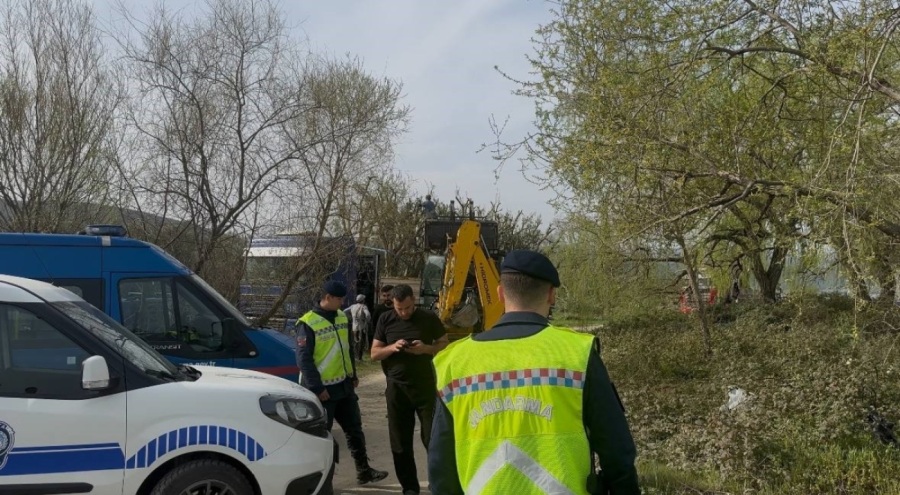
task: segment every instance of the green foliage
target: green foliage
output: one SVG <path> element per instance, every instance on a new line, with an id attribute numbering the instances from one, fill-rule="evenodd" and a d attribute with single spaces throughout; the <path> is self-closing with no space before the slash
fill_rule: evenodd
<path id="1" fill-rule="evenodd" d="M 642 472 L 649 493 L 711 493 L 715 490 L 736 493 L 894 493 L 900 490 L 900 449 L 885 447 L 874 438 L 865 419 L 870 406 L 894 421 L 900 420 L 900 371 L 897 367 L 900 335 L 896 330 L 900 317 L 878 308 L 855 313 L 847 297 L 825 296 L 756 307 L 735 305 L 729 322 L 714 327 L 714 357 L 708 360 L 700 350 L 702 346 L 693 318 L 676 313 L 657 319 L 636 317 L 600 327 L 604 359 L 626 406 L 632 431 L 638 444 Z M 723 410 L 731 387 L 743 388 L 751 398 L 737 410 Z"/>
<path id="2" fill-rule="evenodd" d="M 636 241 L 649 251 L 667 246 L 678 236 L 684 236 L 691 251 L 701 253 L 705 264 L 721 268 L 740 257 L 765 298 L 774 301 L 788 253 L 797 253 L 802 245 L 831 248 L 856 285 L 868 277 L 890 293 L 897 261 L 893 244 L 900 241 L 899 187 L 895 180 L 897 131 L 892 109 L 900 100 L 900 50 L 890 41 L 896 34 L 893 3 L 885 1 L 846 3 L 831 9 L 799 0 L 781 2 L 566 0 L 558 3 L 552 20 L 538 30 L 532 62 L 539 79 L 521 84 L 519 93 L 535 100 L 537 133 L 525 139 L 532 162 L 545 167 L 550 181 L 572 191 L 571 208 L 605 228 L 607 243 L 628 254 Z M 854 290 L 863 299 L 865 290 Z"/>

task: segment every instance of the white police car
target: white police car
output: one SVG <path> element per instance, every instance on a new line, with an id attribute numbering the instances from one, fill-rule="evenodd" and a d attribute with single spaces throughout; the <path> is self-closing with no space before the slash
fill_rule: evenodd
<path id="1" fill-rule="evenodd" d="M 123 327 L 70 292 L 42 282 L 0 275 L 0 493 L 59 494 L 71 493 L 161 495 L 282 495 L 330 493 L 336 447 L 325 427 L 324 411 L 315 396 L 300 385 L 267 374 L 227 368 L 174 366 Z"/>

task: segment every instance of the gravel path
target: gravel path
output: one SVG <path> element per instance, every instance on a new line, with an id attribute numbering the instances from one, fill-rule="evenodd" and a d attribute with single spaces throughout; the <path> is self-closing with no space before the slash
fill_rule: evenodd
<path id="1" fill-rule="evenodd" d="M 389 441 L 384 393 L 385 389 L 385 379 L 381 369 L 370 369 L 361 379 L 357 390 L 363 423 L 363 430 L 366 436 L 368 454 L 371 465 L 377 469 L 386 470 L 390 473 L 386 479 L 376 484 L 357 486 L 355 468 L 347 449 L 345 437 L 340 427 L 336 423 L 333 429 L 334 435 L 340 447 L 340 462 L 336 469 L 334 484 L 336 495 L 364 494 L 369 495 L 394 494 L 402 493 L 395 475 Z M 417 467 L 423 494 L 429 494 L 427 480 L 426 452 L 419 439 L 419 426 L 417 423 L 415 441 Z"/>

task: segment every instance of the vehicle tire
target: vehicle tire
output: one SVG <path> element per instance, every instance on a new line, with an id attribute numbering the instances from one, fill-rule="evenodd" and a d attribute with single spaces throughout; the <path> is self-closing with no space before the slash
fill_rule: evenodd
<path id="1" fill-rule="evenodd" d="M 209 459 L 202 459 L 188 462 L 167 473 L 152 490 L 151 495 L 253 495 L 253 490 L 249 482 L 241 472 L 225 462 Z"/>

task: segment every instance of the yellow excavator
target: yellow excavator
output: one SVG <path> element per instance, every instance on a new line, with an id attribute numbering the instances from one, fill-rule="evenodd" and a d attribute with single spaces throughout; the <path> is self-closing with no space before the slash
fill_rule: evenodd
<path id="1" fill-rule="evenodd" d="M 498 262 L 502 254 L 498 249 L 498 227 L 496 222 L 476 218 L 470 204 L 468 218 L 456 218 L 451 203 L 451 217 L 426 219 L 425 236 L 426 248 L 432 251 L 442 251 L 442 254 L 432 254 L 427 256 L 421 284 L 420 304 L 434 310 L 446 327 L 451 341 L 491 328 L 505 311 L 498 297 L 499 275 Z"/>

